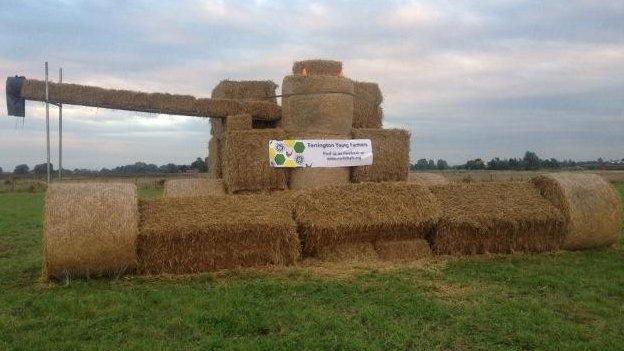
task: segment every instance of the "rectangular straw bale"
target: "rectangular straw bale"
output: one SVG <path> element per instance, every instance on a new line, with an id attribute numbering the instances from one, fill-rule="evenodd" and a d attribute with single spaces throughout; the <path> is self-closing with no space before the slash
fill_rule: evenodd
<path id="1" fill-rule="evenodd" d="M 241 81 L 223 80 L 212 90 L 212 97 L 215 98 L 238 99 L 243 100 L 260 100 L 276 102 L 276 92 L 277 84 L 269 80 L 263 81 Z"/>
<path id="2" fill-rule="evenodd" d="M 373 164 L 368 166 L 361 166 L 353 167 L 351 178 L 353 182 L 371 182 L 394 181 L 403 181 L 407 179 L 409 170 L 410 135 L 408 131 L 400 129 L 353 129 L 353 139 L 371 139 L 373 151 Z"/>
<path id="3" fill-rule="evenodd" d="M 274 102 L 266 101 L 247 101 L 227 99 L 217 98 L 200 98 L 195 100 L 195 105 L 196 115 L 214 118 L 226 118 L 227 116 L 245 113 L 251 114 L 252 118 L 261 120 L 274 121 L 281 119 L 281 107 Z"/>
<path id="4" fill-rule="evenodd" d="M 212 136 L 218 138 L 216 139 L 221 139 L 224 133 L 225 128 L 224 125 L 224 119 L 218 118 L 210 118 L 211 130 L 211 134 Z"/>
<path id="5" fill-rule="evenodd" d="M 296 61 L 293 65 L 292 71 L 294 75 L 318 75 L 341 76 L 342 74 L 342 62 L 333 60 L 328 60 L 314 59 L 310 60 Z"/>
<path id="6" fill-rule="evenodd" d="M 345 243 L 366 242 L 372 243 L 381 240 L 399 240 L 425 238 L 433 229 L 439 214 L 439 206 L 430 191 L 423 187 L 406 183 L 362 183 L 317 189 L 304 192 L 296 199 L 294 215 L 302 238 L 304 254 L 316 256 L 321 248 L 330 247 Z"/>
<path id="7" fill-rule="evenodd" d="M 223 176 L 226 187 L 229 193 L 234 193 L 248 191 L 273 190 L 283 189 L 287 188 L 285 170 L 271 167 L 269 162 L 268 145 L 271 139 L 281 140 L 286 136 L 282 129 L 255 129 L 253 130 L 241 130 L 228 132 L 223 145 L 222 155 Z"/>
<path id="8" fill-rule="evenodd" d="M 148 274 L 169 273 L 191 273 L 241 267 L 294 264 L 300 256 L 300 243 L 289 206 L 281 198 L 267 195 L 239 195 L 196 198 L 167 198 L 141 202 L 139 234 L 137 241 L 137 252 L 139 260 L 139 272 Z"/>
<path id="9" fill-rule="evenodd" d="M 354 105 L 353 128 L 381 128 L 382 125 L 383 111 L 380 105 L 383 99 L 381 92 L 377 83 L 367 82 L 354 82 Z"/>
<path id="10" fill-rule="evenodd" d="M 252 129 L 252 118 L 250 114 L 240 114 L 236 115 L 232 115 L 227 117 L 224 121 L 226 131 L 241 130 L 247 130 Z"/>
<path id="11" fill-rule="evenodd" d="M 222 154 L 222 141 L 214 136 L 209 140 L 208 161 L 208 172 L 209 178 L 215 179 L 219 179 L 223 177 L 221 152 Z"/>
<path id="12" fill-rule="evenodd" d="M 85 183 L 50 183 L 46 194 L 43 231 L 44 263 L 44 278 L 89 277 L 105 275 L 117 275 L 134 270 L 137 264 L 136 247 L 136 238 L 138 234 L 138 213 L 136 185 L 128 183 Z"/>
<path id="13" fill-rule="evenodd" d="M 565 219 L 559 210 L 542 197 L 537 189 L 530 182 L 502 182 L 492 183 L 454 184 L 442 186 L 435 186 L 430 188 L 442 207 L 442 215 L 431 239 L 434 250 L 439 254 L 452 254 L 510 253 L 518 251 L 537 252 L 558 250 L 562 245 L 565 233 Z"/>
<path id="14" fill-rule="evenodd" d="M 225 191 L 223 181 L 220 179 L 192 178 L 186 179 L 169 179 L 164 182 L 164 197 L 168 198 L 183 197 L 217 196 L 221 195 L 225 195 Z"/>

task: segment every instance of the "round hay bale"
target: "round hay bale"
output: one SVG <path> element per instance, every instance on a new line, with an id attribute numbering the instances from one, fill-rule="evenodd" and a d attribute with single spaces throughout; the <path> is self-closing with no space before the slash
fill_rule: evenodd
<path id="1" fill-rule="evenodd" d="M 136 186 L 130 183 L 64 183 L 50 185 L 46 195 L 43 235 L 44 257 L 44 278 L 87 277 L 121 274 L 133 270 L 137 265 L 136 240 L 138 233 L 138 210 Z"/>
<path id="2" fill-rule="evenodd" d="M 436 173 L 414 172 L 410 172 L 408 176 L 408 181 L 414 183 L 418 184 L 425 187 L 447 185 L 451 183 L 447 178 L 440 174 Z"/>
<path id="3" fill-rule="evenodd" d="M 192 197 L 226 195 L 223 182 L 222 178 L 220 179 L 188 178 L 190 179 L 174 179 L 166 180 L 164 186 L 164 197 L 167 198 Z"/>
<path id="4" fill-rule="evenodd" d="M 620 198 L 612 185 L 598 175 L 594 174 L 564 172 L 547 174 L 534 178 L 533 182 L 537 187 L 542 195 L 563 213 L 566 219 L 566 234 L 563 245 L 563 249 L 576 250 L 617 244 L 620 235 L 621 215 L 621 205 Z"/>
<path id="5" fill-rule="evenodd" d="M 319 188 L 327 186 L 332 186 L 350 183 L 351 172 L 349 167 L 319 168 L 305 167 L 307 168 L 294 168 L 290 170 L 288 183 L 291 190 Z M 298 133 L 289 135 L 289 139 L 294 139 L 299 140 L 304 139 L 331 139 L 346 140 L 352 137 L 348 134 L 308 133 Z"/>
<path id="6" fill-rule="evenodd" d="M 311 60 L 296 61 L 293 65 L 292 72 L 296 75 L 323 75 L 338 76 L 342 75 L 342 62 L 338 61 L 330 60 L 326 60 L 315 59 Z"/>
<path id="7" fill-rule="evenodd" d="M 282 115 L 281 126 L 288 132 L 311 132 L 345 134 L 349 134 L 352 127 L 354 102 L 353 101 L 353 82 L 345 78 L 329 76 L 288 76 L 284 78 L 282 89 Z"/>

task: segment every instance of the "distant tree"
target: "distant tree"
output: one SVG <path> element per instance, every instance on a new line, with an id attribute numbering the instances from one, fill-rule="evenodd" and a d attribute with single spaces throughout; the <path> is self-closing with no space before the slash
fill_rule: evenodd
<path id="1" fill-rule="evenodd" d="M 38 164 L 33 168 L 33 172 L 38 175 L 42 175 L 47 174 L 47 163 L 41 163 L 43 164 Z M 54 165 L 50 164 L 50 171 L 53 172 L 54 172 L 53 166 Z"/>
<path id="2" fill-rule="evenodd" d="M 472 170 L 479 170 L 487 168 L 483 160 L 479 158 L 476 159 L 472 160 L 469 160 L 466 164 L 465 168 Z"/>
<path id="3" fill-rule="evenodd" d="M 415 169 L 418 170 L 426 170 L 428 167 L 428 163 L 427 159 L 426 159 L 422 158 L 424 159 L 419 159 L 415 165 Z"/>
<path id="4" fill-rule="evenodd" d="M 1 166 L 0 168 L 0 174 L 4 173 L 3 172 L 3 170 Z"/>
<path id="5" fill-rule="evenodd" d="M 436 166 L 438 170 L 445 170 L 449 168 L 448 162 L 442 159 L 438 159 L 437 162 Z"/>
<path id="6" fill-rule="evenodd" d="M 428 170 L 432 170 L 436 168 L 436 165 L 434 160 L 433 159 L 429 159 L 428 162 L 427 168 Z"/>
<path id="7" fill-rule="evenodd" d="M 560 163 L 557 159 L 553 158 L 545 160 L 542 161 L 542 166 L 543 168 L 552 169 L 557 169 L 561 167 Z"/>
<path id="8" fill-rule="evenodd" d="M 159 169 L 160 172 L 167 173 L 177 173 L 179 167 L 176 165 L 172 163 L 168 163 L 168 164 L 160 166 Z"/>
<path id="9" fill-rule="evenodd" d="M 14 170 L 13 173 L 19 175 L 23 175 L 28 174 L 30 170 L 28 165 L 24 164 L 19 164 L 21 165 L 17 165 Z"/>
<path id="10" fill-rule="evenodd" d="M 204 160 L 203 159 L 198 157 L 195 161 L 191 163 L 190 168 L 193 169 L 194 169 L 200 172 L 207 172 L 208 169 L 206 164 Z"/>
<path id="11" fill-rule="evenodd" d="M 526 170 L 536 170 L 540 168 L 540 159 L 535 152 L 533 152 L 527 151 L 524 156 L 523 160 L 523 165 Z"/>

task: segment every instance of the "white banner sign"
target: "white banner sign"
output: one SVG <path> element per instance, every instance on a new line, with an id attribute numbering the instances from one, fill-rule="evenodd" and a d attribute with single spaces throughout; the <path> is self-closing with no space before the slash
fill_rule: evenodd
<path id="1" fill-rule="evenodd" d="M 347 167 L 354 166 L 371 165 L 373 161 L 372 143 L 370 139 L 335 140 L 331 139 L 323 140 L 269 140 L 269 154 L 271 166 L 291 168 L 296 167 Z"/>

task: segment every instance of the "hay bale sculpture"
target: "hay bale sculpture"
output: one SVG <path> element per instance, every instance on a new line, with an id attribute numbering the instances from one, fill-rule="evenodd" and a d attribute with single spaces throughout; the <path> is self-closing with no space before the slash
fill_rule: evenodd
<path id="1" fill-rule="evenodd" d="M 377 83 L 354 81 L 343 76 L 341 61 L 310 60 L 295 62 L 291 74 L 283 79 L 281 106 L 277 104 L 276 84 L 270 81 L 223 81 L 214 88 L 211 98 L 114 90 L 70 84 L 51 84 L 50 97 L 55 102 L 131 110 L 210 117 L 212 129 L 208 147 L 209 178 L 167 180 L 164 198 L 137 202 L 135 185 L 107 183 L 52 184 L 47 192 L 44 228 L 44 277 L 57 279 L 69 276 L 115 275 L 133 272 L 142 274 L 191 273 L 239 267 L 294 264 L 305 257 L 328 261 L 400 261 L 420 259 L 432 254 L 455 255 L 488 253 L 539 252 L 613 245 L 619 240 L 621 201 L 611 186 L 597 176 L 585 174 L 548 174 L 525 183 L 507 182 L 492 184 L 452 184 L 439 174 L 408 174 L 410 132 L 396 129 L 382 129 L 382 95 Z M 368 166 L 327 168 L 273 168 L 269 162 L 268 140 L 290 139 L 371 139 L 374 163 Z M 42 101 L 45 92 L 41 81 L 25 80 L 21 88 L 21 98 Z"/>

